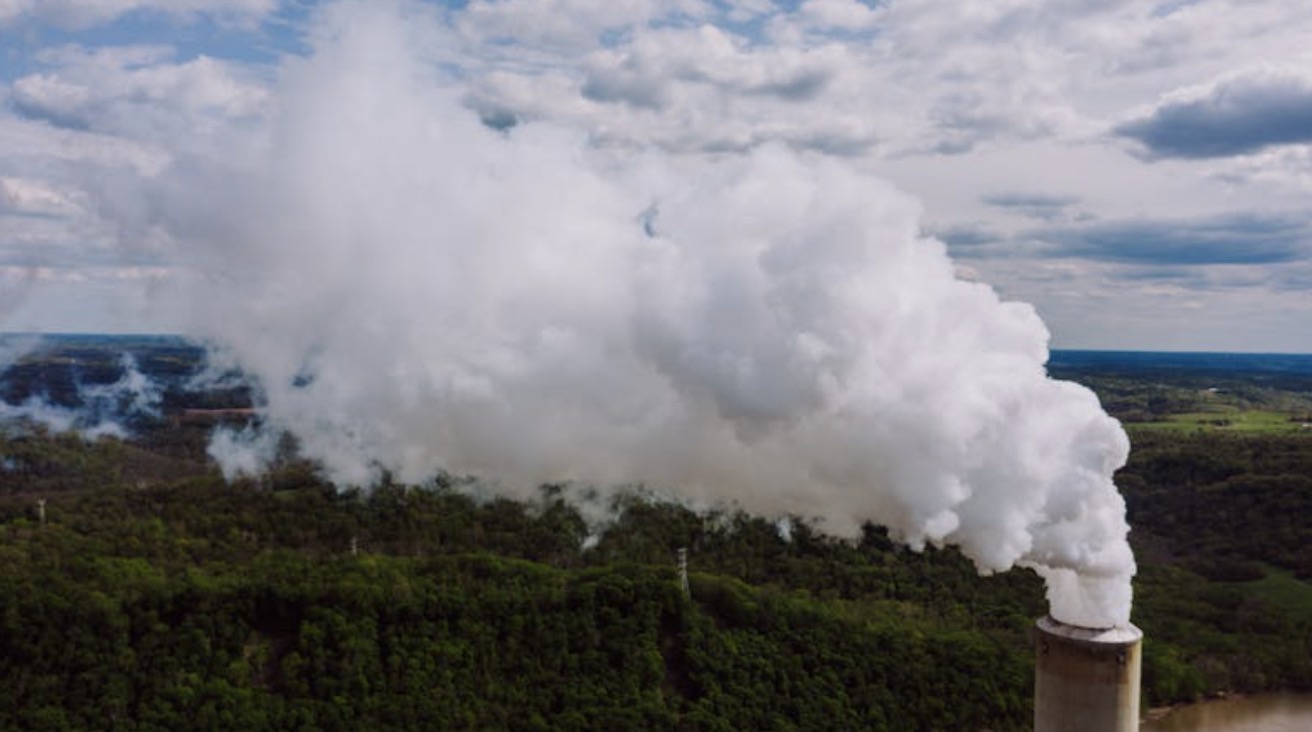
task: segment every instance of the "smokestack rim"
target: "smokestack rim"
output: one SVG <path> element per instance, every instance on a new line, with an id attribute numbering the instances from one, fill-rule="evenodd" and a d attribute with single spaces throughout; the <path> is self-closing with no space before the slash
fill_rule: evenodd
<path id="1" fill-rule="evenodd" d="M 1110 628 L 1088 628 L 1064 623 L 1049 615 L 1041 618 L 1036 622 L 1036 627 L 1048 635 L 1085 643 L 1113 645 L 1133 645 L 1139 643 L 1143 637 L 1142 630 L 1130 623 Z"/>

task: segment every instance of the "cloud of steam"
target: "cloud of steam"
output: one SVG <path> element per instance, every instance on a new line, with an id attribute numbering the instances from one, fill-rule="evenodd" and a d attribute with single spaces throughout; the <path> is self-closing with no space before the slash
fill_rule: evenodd
<path id="1" fill-rule="evenodd" d="M 1110 476 L 1127 458 L 1128 439 L 1088 390 L 1045 377 L 1047 330 L 1027 304 L 1002 302 L 988 286 L 957 280 L 942 243 L 918 235 L 919 206 L 883 182 L 830 160 L 771 146 L 713 159 L 672 158 L 653 152 L 623 157 L 595 148 L 581 132 L 535 123 L 495 132 L 461 104 L 461 88 L 424 65 L 412 37 L 415 20 L 362 3 L 332 6 L 323 16 L 314 56 L 285 65 L 269 125 L 214 159 L 182 157 L 152 190 L 155 219 L 176 241 L 176 259 L 195 274 L 185 287 L 192 332 L 225 350 L 260 382 L 265 429 L 287 432 L 341 484 L 369 484 L 385 470 L 404 481 L 422 481 L 438 471 L 485 476 L 512 494 L 548 481 L 648 485 L 693 501 L 732 502 L 759 514 L 816 516 L 834 533 L 853 536 L 865 519 L 884 524 L 906 543 L 957 544 L 984 572 L 1031 565 L 1048 579 L 1053 615 L 1068 624 L 1106 626 L 1128 622 L 1132 562 L 1123 505 Z M 219 433 L 211 451 L 232 475 L 257 469 L 271 442 L 267 435 Z"/>
<path id="2" fill-rule="evenodd" d="M 226 480 L 230 482 L 240 477 L 258 477 L 277 456 L 278 436 L 276 432 L 251 425 L 240 428 L 225 426 L 217 428 L 211 438 L 207 454 L 217 462 Z"/>
<path id="3" fill-rule="evenodd" d="M 29 423 L 41 425 L 51 432 L 76 432 L 88 441 L 107 436 L 125 438 L 132 433 L 127 423 L 140 418 L 160 418 L 161 386 L 138 370 L 135 358 L 125 353 L 121 359 L 122 376 L 115 382 L 108 384 L 79 384 L 77 391 L 79 406 L 61 406 L 34 394 L 19 404 L 11 404 L 0 400 L 0 423 Z M 5 364 L 0 361 L 0 372 Z"/>

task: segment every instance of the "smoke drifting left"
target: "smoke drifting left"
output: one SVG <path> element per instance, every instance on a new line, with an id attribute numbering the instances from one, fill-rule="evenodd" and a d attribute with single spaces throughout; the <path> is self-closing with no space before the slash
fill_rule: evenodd
<path id="1" fill-rule="evenodd" d="M 833 533 L 851 536 L 866 519 L 885 524 L 905 543 L 957 544 L 984 572 L 1031 565 L 1048 580 L 1054 617 L 1077 626 L 1106 627 L 1128 623 L 1134 562 L 1127 543 L 1124 505 L 1110 477 L 1127 457 L 1128 439 L 1085 388 L 1046 378 L 1047 331 L 1031 307 L 1001 299 L 986 285 L 958 280 L 942 243 L 919 235 L 919 205 L 887 184 L 829 159 L 767 144 L 743 155 L 695 158 L 597 148 L 585 132 L 539 122 L 493 131 L 461 103 L 461 86 L 425 65 L 417 35 L 428 21 L 395 8 L 347 2 L 322 11 L 311 56 L 284 64 L 269 118 L 216 134 L 221 150 L 179 143 L 172 165 L 131 194 L 135 204 L 117 211 L 122 190 L 104 205 L 129 240 L 149 234 L 181 274 L 169 305 L 183 313 L 188 335 L 206 342 L 257 380 L 264 432 L 220 433 L 212 449 L 230 471 L 257 470 L 273 439 L 286 431 L 342 485 L 369 485 L 384 471 L 411 482 L 441 471 L 482 476 L 513 496 L 549 480 L 602 486 L 640 483 L 693 502 L 733 502 L 759 514 L 816 516 Z"/>

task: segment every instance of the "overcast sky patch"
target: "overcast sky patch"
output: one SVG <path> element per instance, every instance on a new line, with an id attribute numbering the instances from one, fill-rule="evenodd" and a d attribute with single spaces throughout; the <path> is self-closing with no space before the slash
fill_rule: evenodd
<path id="1" fill-rule="evenodd" d="M 947 245 L 950 255 L 955 258 L 970 259 L 988 258 L 997 255 L 996 245 L 1004 243 L 1006 238 L 986 225 L 978 223 L 965 223 L 942 227 L 928 227 L 924 235 L 940 240 Z"/>
<path id="2" fill-rule="evenodd" d="M 1014 192 L 987 195 L 982 198 L 983 202 L 991 206 L 1020 214 L 1029 218 L 1044 220 L 1052 220 L 1060 217 L 1069 209 L 1079 203 L 1080 197 Z"/>
<path id="3" fill-rule="evenodd" d="M 1235 214 L 1224 216 L 1191 220 L 1154 220 L 1146 219 L 1103 222 L 1081 227 L 1055 228 L 1038 233 L 1036 237 L 1052 246 L 1048 253 L 1058 256 L 1072 256 L 1114 262 L 1160 265 L 1192 265 L 1243 264 L 1266 265 L 1305 261 L 1312 255 L 1312 227 L 1305 216 Z"/>

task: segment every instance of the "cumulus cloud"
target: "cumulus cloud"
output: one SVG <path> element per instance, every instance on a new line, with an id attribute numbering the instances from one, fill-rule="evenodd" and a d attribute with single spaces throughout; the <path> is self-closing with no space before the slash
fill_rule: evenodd
<path id="1" fill-rule="evenodd" d="M 0 176 L 0 228 L 4 233 L 0 238 L 0 267 L 5 268 L 13 282 L 8 299 L 14 312 L 33 284 L 48 280 L 51 267 L 63 269 L 67 277 L 84 278 L 83 268 L 123 263 L 123 251 L 115 242 L 112 228 L 105 225 L 95 213 L 96 200 L 85 188 L 37 178 Z M 75 241 L 68 241 L 70 234 L 78 235 Z"/>
<path id="2" fill-rule="evenodd" d="M 1303 72 L 1260 70 L 1230 76 L 1202 89 L 1190 89 L 1168 95 L 1150 112 L 1115 127 L 1116 134 L 1139 142 L 1150 156 L 1161 158 L 1208 158 L 1251 154 L 1273 146 L 1312 142 L 1312 77 Z"/>
<path id="3" fill-rule="evenodd" d="M 129 246 L 114 246 L 127 219 L 145 217 L 151 202 L 134 194 L 137 180 L 157 174 L 179 150 L 226 149 L 228 144 L 215 138 L 266 113 L 267 91 L 243 66 L 202 56 L 178 63 L 168 46 L 126 46 L 91 48 L 68 45 L 45 50 L 35 58 L 43 70 L 19 77 L 9 86 L 7 110 L 0 110 L 0 221 L 6 233 L 0 241 L 0 264 L 39 271 L 59 270 L 59 277 L 38 277 L 41 285 L 79 281 L 105 283 L 134 268 L 169 266 L 159 253 L 159 230 L 137 228 Z M 53 315 L 70 307 L 22 307 L 19 299 L 10 310 L 31 317 L 42 309 Z M 117 214 L 111 221 L 100 214 L 110 200 Z M 95 298 L 80 298 L 88 309 Z M 47 294 L 37 300 L 47 304 L 53 299 Z"/>
<path id="4" fill-rule="evenodd" d="M 665 106 L 674 85 L 707 85 L 723 96 L 758 95 L 790 101 L 805 101 L 815 98 L 839 71 L 841 60 L 830 51 L 799 51 L 753 48 L 743 39 L 712 26 L 704 25 L 695 29 L 659 30 L 642 34 L 620 52 L 612 51 L 593 54 L 582 89 L 585 96 L 600 101 L 626 101 L 635 105 L 657 108 Z"/>
<path id="5" fill-rule="evenodd" d="M 761 46 L 734 32 L 709 25 L 686 28 L 663 28 L 641 31 L 622 48 L 598 50 L 587 57 L 578 88 L 587 105 L 545 116 L 579 121 L 606 132 L 598 139 L 626 144 L 656 144 L 673 151 L 742 151 L 770 140 L 841 156 L 857 156 L 869 150 L 879 139 L 871 118 L 852 105 L 847 92 L 857 60 L 843 46 L 829 45 L 801 48 Z M 823 103 L 828 113 L 816 116 L 813 108 Z M 511 108 L 523 102 L 508 101 Z"/>
<path id="6" fill-rule="evenodd" d="M 62 189 L 48 181 L 4 176 L 0 176 L 0 217 L 9 214 L 44 217 L 69 215 L 83 211 L 85 207 L 84 198 L 77 191 Z"/>
<path id="7" fill-rule="evenodd" d="M 1249 37 L 1272 24 L 1225 2 L 1158 16 L 1132 3 L 1068 3 L 1010 2 L 964 7 L 948 2 L 870 4 L 853 0 L 814 0 L 797 5 L 756 2 L 654 6 L 634 1 L 600 12 L 582 0 L 561 1 L 520 10 L 514 2 L 476 3 L 454 17 L 466 41 L 474 96 L 496 124 L 531 118 L 567 119 L 604 129 L 603 140 L 654 142 L 685 150 L 733 150 L 771 139 L 808 147 L 811 137 L 804 129 L 838 117 L 847 129 L 862 128 L 844 144 L 813 147 L 857 156 L 871 152 L 876 140 L 883 155 L 962 155 L 1019 140 L 1089 137 L 1107 128 L 1097 108 L 1114 104 L 1128 74 L 1163 75 L 1155 84 L 1177 80 L 1184 69 L 1216 69 L 1201 45 L 1218 43 L 1217 28 L 1241 28 Z M 1169 59 L 1145 60 L 1170 46 Z"/>
<path id="8" fill-rule="evenodd" d="M 202 56 L 179 64 L 171 61 L 172 50 L 165 47 L 116 47 L 90 50 L 71 46 L 46 52 L 41 58 L 52 70 L 20 77 L 11 85 L 10 102 L 20 114 L 62 127 L 111 133 L 139 139 L 169 140 L 207 132 L 205 127 L 215 127 L 215 120 L 249 117 L 262 113 L 266 97 L 263 87 L 246 78 L 238 66 Z"/>

